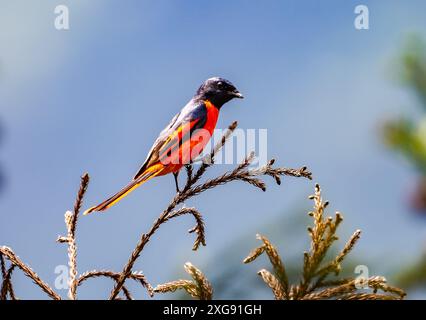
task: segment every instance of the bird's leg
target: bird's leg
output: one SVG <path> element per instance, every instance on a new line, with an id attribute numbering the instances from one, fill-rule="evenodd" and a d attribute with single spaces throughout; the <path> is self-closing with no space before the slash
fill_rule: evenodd
<path id="1" fill-rule="evenodd" d="M 173 174 L 175 182 L 176 189 L 177 193 L 180 193 L 178 178 L 179 174 L 179 171 L 175 172 L 173 172 Z"/>
<path id="2" fill-rule="evenodd" d="M 192 160 L 190 163 L 186 164 L 185 163 L 185 168 L 187 172 L 188 176 L 188 178 L 187 176 L 188 182 L 192 179 Z"/>

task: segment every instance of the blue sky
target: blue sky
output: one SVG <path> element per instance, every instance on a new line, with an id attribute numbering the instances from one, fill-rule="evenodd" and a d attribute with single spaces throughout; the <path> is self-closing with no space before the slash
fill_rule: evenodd
<path id="1" fill-rule="evenodd" d="M 0 197 L 0 243 L 10 246 L 48 282 L 54 283 L 54 266 L 66 263 L 66 249 L 55 242 L 57 235 L 64 233 L 63 213 L 72 207 L 81 174 L 87 170 L 92 178 L 85 205 L 92 205 L 125 184 L 141 163 L 159 131 L 186 102 L 204 79 L 217 75 L 230 79 L 246 96 L 246 100 L 231 102 L 223 108 L 218 125 L 221 129 L 237 119 L 241 128 L 268 128 L 268 152 L 280 165 L 292 167 L 306 165 L 314 172 L 314 181 L 322 185 L 326 198 L 332 201 L 332 209 L 342 211 L 345 217 L 343 236 L 358 228 L 363 229 L 363 236 L 356 253 L 368 260 L 386 262 L 372 271 L 384 272 L 418 253 L 426 237 L 425 222 L 408 213 L 405 195 L 414 184 L 415 173 L 408 164 L 384 149 L 378 136 L 378 126 L 385 117 L 415 111 L 416 98 L 395 80 L 396 62 L 408 35 L 414 32 L 424 36 L 426 3 L 422 1 L 362 1 L 370 8 L 370 31 L 357 31 L 353 27 L 355 1 L 266 1 L 262 3 L 243 1 L 60 1 L 43 1 L 37 4 L 20 0 L 0 0 L 0 120 L 5 132 L 0 149 L 0 163 L 6 177 L 6 185 Z M 187 203 L 198 207 L 205 217 L 207 228 L 207 246 L 196 253 L 191 252 L 193 237 L 185 233 L 192 221 L 183 219 L 164 226 L 146 249 L 137 265 L 154 284 L 166 281 L 188 260 L 207 269 L 211 257 L 248 230 L 253 230 L 253 235 L 247 238 L 247 251 L 256 244 L 254 237 L 261 223 L 284 217 L 296 206 L 310 206 L 305 197 L 313 191 L 313 183 L 299 179 L 285 179 L 281 187 L 270 184 L 268 192 L 263 193 L 238 183 L 213 190 Z M 162 177 L 148 183 L 105 214 L 81 218 L 78 230 L 80 271 L 96 268 L 121 269 L 141 233 L 146 231 L 174 194 L 172 177 Z M 54 7 L 59 4 L 68 4 L 70 12 L 70 31 L 59 31 L 54 28 Z M 112 284 L 99 281 L 82 289 L 81 297 L 103 298 Z M 23 276 L 17 276 L 17 294 L 23 297 L 44 298 Z M 222 172 L 229 167 L 219 166 L 212 169 L 209 177 Z"/>

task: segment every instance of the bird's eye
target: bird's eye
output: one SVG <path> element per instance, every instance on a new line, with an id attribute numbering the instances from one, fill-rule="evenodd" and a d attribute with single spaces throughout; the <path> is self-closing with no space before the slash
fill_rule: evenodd
<path id="1" fill-rule="evenodd" d="M 224 89 L 225 88 L 225 84 L 221 81 L 217 83 L 218 88 L 220 89 Z"/>

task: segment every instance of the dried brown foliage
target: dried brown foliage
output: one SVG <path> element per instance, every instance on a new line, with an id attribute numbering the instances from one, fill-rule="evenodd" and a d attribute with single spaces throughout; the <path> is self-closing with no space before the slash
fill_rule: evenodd
<path id="1" fill-rule="evenodd" d="M 336 232 L 338 227 L 342 220 L 341 213 L 336 213 L 335 217 L 325 217 L 325 210 L 328 204 L 322 200 L 320 186 L 316 185 L 315 194 L 310 197 L 314 202 L 314 210 L 308 213 L 314 219 L 314 226 L 307 229 L 311 240 L 310 250 L 304 253 L 304 260 L 301 280 L 298 284 L 290 285 L 283 262 L 276 249 L 265 236 L 258 235 L 257 238 L 263 242 L 262 246 L 254 249 L 243 262 L 250 263 L 263 254 L 267 255 L 273 268 L 273 272 L 262 269 L 258 273 L 266 284 L 271 288 L 276 300 L 322 300 L 326 299 L 359 300 L 392 300 L 404 298 L 405 294 L 403 290 L 388 285 L 385 278 L 379 277 L 328 280 L 332 276 L 337 276 L 341 270 L 341 264 L 360 238 L 360 230 L 355 231 L 343 248 L 332 260 L 325 262 L 328 251 L 337 239 Z"/>
<path id="2" fill-rule="evenodd" d="M 192 250 L 197 250 L 201 245 L 205 246 L 205 227 L 201 213 L 195 208 L 176 208 L 183 202 L 205 191 L 233 181 L 240 181 L 248 183 L 264 191 L 266 190 L 266 185 L 261 176 L 270 176 L 280 185 L 282 176 L 302 177 L 311 179 L 311 174 L 305 166 L 299 169 L 279 168 L 273 167 L 274 160 L 270 160 L 265 166 L 255 169 L 249 168 L 254 160 L 254 155 L 250 154 L 246 159 L 233 170 L 225 173 L 218 177 L 202 182 L 200 180 L 209 167 L 214 163 L 214 158 L 221 149 L 237 127 L 236 121 L 229 126 L 219 143 L 215 145 L 211 153 L 203 161 L 195 172 L 192 164 L 186 165 L 186 182 L 183 188 L 176 194 L 167 207 L 159 216 L 149 230 L 141 235 L 139 240 L 121 272 L 114 272 L 109 270 L 85 272 L 78 277 L 77 260 L 76 230 L 80 209 L 89 181 L 88 174 L 83 175 L 75 203 L 73 212 L 69 211 L 65 212 L 65 221 L 67 229 L 67 235 L 58 237 L 58 243 L 68 243 L 69 285 L 68 298 L 73 300 L 77 298 L 77 288 L 84 282 L 92 278 L 105 277 L 112 279 L 115 284 L 110 294 L 110 299 L 121 299 L 118 294 L 122 291 L 126 299 L 132 299 L 132 295 L 124 284 L 128 278 L 137 281 L 152 295 L 154 291 L 142 273 L 133 271 L 134 265 L 145 247 L 162 224 L 174 218 L 186 215 L 193 215 L 196 225 L 188 232 L 197 234 Z M 2 279 L 2 283 L 0 295 L 1 299 L 15 298 L 11 277 L 15 267 L 19 268 L 53 299 L 58 300 L 62 298 L 50 286 L 40 279 L 36 273 L 16 256 L 9 247 L 0 247 L 0 256 Z M 193 296 L 202 299 L 210 299 L 212 295 L 211 286 L 201 272 L 189 263 L 185 265 L 187 272 L 193 277 L 193 281 L 182 280 L 173 283 L 177 290 L 180 284 Z M 5 258 L 11 263 L 7 268 Z M 162 290 L 160 285 L 156 291 Z M 170 290 L 174 287 L 169 285 Z"/>
<path id="3" fill-rule="evenodd" d="M 120 277 L 110 294 L 110 299 L 114 299 L 122 287 L 145 246 L 161 225 L 172 218 L 189 213 L 196 217 L 197 225 L 193 230 L 197 232 L 198 236 L 193 248 L 197 249 L 200 244 L 205 244 L 204 227 L 201 216 L 198 212 L 194 215 L 194 211 L 182 213 L 175 209 L 178 205 L 191 198 L 205 191 L 232 181 L 242 181 L 247 182 L 265 191 L 265 184 L 258 176 L 267 175 L 274 177 L 278 184 L 280 182 L 279 177 L 283 175 L 311 178 L 311 173 L 304 167 L 298 170 L 283 168 L 272 168 L 273 161 L 271 161 L 265 166 L 259 169 L 250 170 L 249 167 L 253 160 L 253 155 L 248 156 L 237 168 L 218 177 L 207 181 L 203 183 L 197 183 L 206 171 L 214 162 L 214 156 L 218 153 L 237 126 L 237 122 L 233 122 L 229 127 L 218 144 L 213 149 L 212 153 L 203 162 L 194 174 L 192 165 L 186 166 L 187 178 L 185 186 L 177 193 L 168 206 L 160 215 L 147 233 L 141 235 L 140 239 L 123 269 Z"/>
<path id="4" fill-rule="evenodd" d="M 187 280 L 178 280 L 159 285 L 154 289 L 154 292 L 161 293 L 173 292 L 177 290 L 183 289 L 192 297 L 201 300 L 212 300 L 213 294 L 213 289 L 210 283 L 202 272 L 188 261 L 184 266 L 187 273 L 192 277 L 193 281 Z"/>
<path id="5" fill-rule="evenodd" d="M 22 270 L 27 277 L 28 277 L 50 297 L 55 300 L 59 300 L 62 298 L 55 292 L 54 292 L 52 288 L 46 283 L 27 265 L 8 247 L 2 246 L 0 249 L 0 254 L 10 261 L 11 265 L 9 269 L 15 266 Z M 6 286 L 10 288 L 11 286 L 11 273 L 10 271 L 9 276 L 3 277 L 2 288 Z M 4 289 L 5 292 L 9 291 L 10 294 L 10 289 Z M 6 297 L 1 298 L 7 298 Z"/>

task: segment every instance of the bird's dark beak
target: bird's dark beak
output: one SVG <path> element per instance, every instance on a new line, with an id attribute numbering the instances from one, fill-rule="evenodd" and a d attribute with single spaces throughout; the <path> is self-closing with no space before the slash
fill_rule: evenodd
<path id="1" fill-rule="evenodd" d="M 234 90 L 232 93 L 233 97 L 241 99 L 245 98 L 244 97 L 238 90 Z"/>

